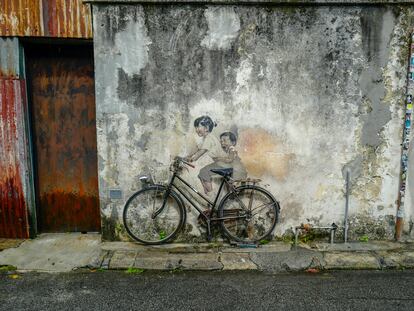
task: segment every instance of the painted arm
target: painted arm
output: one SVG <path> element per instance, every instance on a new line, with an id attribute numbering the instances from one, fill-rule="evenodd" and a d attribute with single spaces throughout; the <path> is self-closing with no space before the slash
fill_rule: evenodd
<path id="1" fill-rule="evenodd" d="M 216 157 L 212 159 L 215 161 L 220 161 L 226 163 L 232 163 L 237 156 L 237 152 L 234 148 L 230 148 L 228 152 L 226 157 Z"/>
<path id="2" fill-rule="evenodd" d="M 187 157 L 187 159 L 189 162 L 193 162 L 198 160 L 201 156 L 205 154 L 208 151 L 205 149 L 200 149 L 193 154 Z"/>
<path id="3" fill-rule="evenodd" d="M 212 159 L 217 162 L 218 161 L 226 163 L 232 163 L 234 159 L 235 158 L 229 157 L 216 157 Z"/>

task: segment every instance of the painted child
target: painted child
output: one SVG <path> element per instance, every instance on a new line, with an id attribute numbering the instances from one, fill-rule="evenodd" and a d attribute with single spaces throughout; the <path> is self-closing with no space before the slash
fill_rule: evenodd
<path id="1" fill-rule="evenodd" d="M 198 136 L 202 137 L 202 141 L 199 145 L 197 150 L 193 154 L 188 156 L 187 160 L 191 162 L 196 161 L 202 156 L 207 155 L 214 161 L 214 158 L 221 157 L 223 156 L 223 151 L 220 143 L 218 139 L 213 135 L 211 133 L 213 129 L 216 125 L 213 121 L 209 116 L 201 116 L 194 121 L 195 130 Z M 206 166 L 201 169 L 198 176 L 202 184 L 205 193 L 207 194 L 212 191 L 212 179 L 210 169 L 218 166 L 211 167 L 211 164 Z"/>
<path id="2" fill-rule="evenodd" d="M 235 134 L 231 132 L 225 132 L 220 135 L 220 142 L 222 149 L 225 153 L 225 157 L 218 157 L 214 158 L 216 164 L 224 168 L 230 167 L 233 168 L 233 172 L 232 177 L 235 180 L 244 179 L 248 176 L 246 170 L 239 157 L 235 146 L 237 143 L 237 138 Z"/>

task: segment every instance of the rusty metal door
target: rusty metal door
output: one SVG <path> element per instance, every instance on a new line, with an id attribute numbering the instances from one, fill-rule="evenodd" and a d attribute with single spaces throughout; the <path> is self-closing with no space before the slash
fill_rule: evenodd
<path id="1" fill-rule="evenodd" d="M 31 111 L 35 165 L 36 172 L 35 176 L 36 196 L 38 215 L 38 228 L 42 232 L 100 231 L 100 219 L 98 193 L 96 135 L 94 83 L 93 51 L 92 46 L 65 45 L 29 45 L 25 47 L 29 90 L 29 99 Z"/>

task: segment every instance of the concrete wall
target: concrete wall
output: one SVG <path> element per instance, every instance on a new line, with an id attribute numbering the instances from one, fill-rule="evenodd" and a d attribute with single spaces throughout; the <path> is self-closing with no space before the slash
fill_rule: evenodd
<path id="1" fill-rule="evenodd" d="M 167 182 L 169 174 L 168 167 L 173 156 L 190 154 L 198 141 L 192 124 L 198 116 L 208 115 L 218 124 L 211 134 L 218 137 L 221 132 L 230 130 L 238 136 L 236 149 L 249 175 L 263 179 L 262 184 L 280 200 L 282 209 L 280 221 L 274 233 L 279 236 L 289 233 L 294 226 L 308 222 L 317 225 L 343 222 L 345 201 L 345 170 L 351 171 L 351 195 L 350 200 L 351 238 L 367 234 L 370 238 L 389 238 L 393 237 L 398 194 L 404 106 L 410 35 L 414 10 L 411 6 L 245 6 L 219 5 L 121 5 L 94 4 L 93 12 L 96 76 L 97 124 L 100 192 L 104 239 L 127 239 L 121 220 L 123 206 L 128 196 L 140 187 L 137 175 L 151 171 L 158 182 Z M 208 156 L 196 161 L 197 168 L 185 176 L 202 190 L 197 174 L 200 168 L 209 163 Z M 193 211 L 188 218 L 187 238 L 200 236 L 200 230 L 196 223 L 196 215 Z M 122 191 L 122 199 L 110 198 L 111 189 Z M 406 216 L 413 218 L 412 204 L 406 204 Z"/>

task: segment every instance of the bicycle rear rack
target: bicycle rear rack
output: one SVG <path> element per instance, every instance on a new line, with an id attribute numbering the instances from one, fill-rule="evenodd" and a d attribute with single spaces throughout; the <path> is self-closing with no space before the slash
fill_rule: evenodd
<path id="1" fill-rule="evenodd" d="M 234 183 L 238 183 L 242 186 L 249 185 L 255 185 L 262 181 L 260 180 L 262 179 L 245 178 L 247 179 L 239 179 L 235 180 L 231 179 L 232 182 Z"/>

